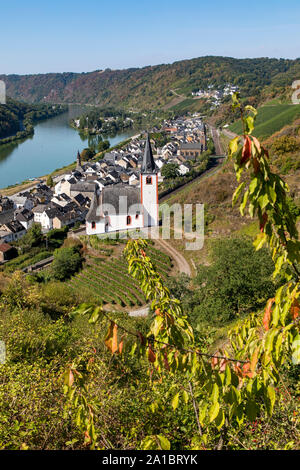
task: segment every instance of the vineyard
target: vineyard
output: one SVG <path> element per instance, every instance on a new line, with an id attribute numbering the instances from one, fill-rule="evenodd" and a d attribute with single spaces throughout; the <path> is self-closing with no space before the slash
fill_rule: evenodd
<path id="1" fill-rule="evenodd" d="M 145 297 L 138 284 L 128 273 L 128 264 L 121 251 L 118 256 L 112 256 L 113 250 L 109 248 L 98 249 L 100 256 L 88 254 L 83 269 L 68 281 L 70 286 L 74 291 L 80 290 L 81 294 L 92 300 L 100 301 L 104 304 L 111 304 L 115 307 L 134 307 L 144 305 L 146 302 Z M 167 278 L 172 267 L 172 263 L 170 257 L 166 254 L 156 249 L 152 246 L 148 246 L 148 255 L 153 259 L 158 271 L 165 280 Z"/>
<path id="2" fill-rule="evenodd" d="M 264 139 L 270 136 L 281 129 L 284 126 L 291 123 L 300 116 L 300 105 L 278 104 L 280 105 L 263 106 L 259 108 L 259 113 L 256 122 L 256 126 L 253 135 L 260 138 Z M 230 130 L 238 134 L 242 132 L 242 124 L 239 120 L 229 126 Z"/>

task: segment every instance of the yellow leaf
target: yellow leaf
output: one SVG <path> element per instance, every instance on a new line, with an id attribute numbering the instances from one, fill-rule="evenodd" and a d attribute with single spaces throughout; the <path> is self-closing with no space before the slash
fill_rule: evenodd
<path id="1" fill-rule="evenodd" d="M 112 320 L 111 322 L 105 338 L 105 344 L 109 350 L 113 353 L 117 351 L 118 350 L 117 339 L 117 326 Z"/>

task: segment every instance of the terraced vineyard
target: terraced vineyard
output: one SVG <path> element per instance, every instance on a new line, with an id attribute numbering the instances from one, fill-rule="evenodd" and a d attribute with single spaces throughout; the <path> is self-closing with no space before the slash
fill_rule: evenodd
<path id="1" fill-rule="evenodd" d="M 296 119 L 300 117 L 300 105 L 282 104 L 276 104 L 278 105 L 263 106 L 258 109 L 258 116 L 257 114 L 255 129 L 253 133 L 256 137 L 264 139 L 270 136 L 274 133 L 280 130 L 284 126 L 292 123 Z M 242 133 L 242 128 L 241 121 L 239 120 L 229 126 L 229 130 L 238 134 Z"/>
<path id="2" fill-rule="evenodd" d="M 122 256 L 114 257 L 98 257 L 88 255 L 83 269 L 72 278 L 69 282 L 71 288 L 84 294 L 89 298 L 108 304 L 118 305 L 122 307 L 132 307 L 144 305 L 146 302 L 144 295 L 139 287 L 138 283 L 128 274 L 128 267 L 126 259 Z M 172 267 L 171 259 L 168 255 L 156 249 L 152 246 L 148 246 L 147 253 L 155 264 L 162 277 L 167 278 Z"/>

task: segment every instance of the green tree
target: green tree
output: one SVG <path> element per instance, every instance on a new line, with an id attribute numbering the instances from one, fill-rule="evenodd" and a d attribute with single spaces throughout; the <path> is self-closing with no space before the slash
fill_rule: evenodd
<path id="1" fill-rule="evenodd" d="M 41 230 L 41 225 L 37 223 L 33 223 L 33 224 L 29 229 L 26 234 L 22 237 L 18 243 L 19 249 L 23 252 L 33 247 L 38 246 L 40 245 L 43 239 L 42 228 Z"/>
<path id="2" fill-rule="evenodd" d="M 166 163 L 162 168 L 161 173 L 164 178 L 169 179 L 174 179 L 179 176 L 179 165 L 175 163 Z"/>
<path id="3" fill-rule="evenodd" d="M 90 160 L 95 154 L 95 152 L 89 148 L 84 148 L 86 149 L 83 149 L 81 153 L 81 157 L 82 161 L 86 160 Z"/>
<path id="4" fill-rule="evenodd" d="M 211 254 L 212 262 L 211 266 L 199 266 L 195 282 L 196 290 L 191 300 L 192 314 L 192 321 L 196 325 L 203 321 L 212 324 L 219 324 L 233 319 L 238 315 L 253 310 L 257 310 L 270 297 L 274 295 L 275 287 L 271 277 L 274 267 L 271 256 L 267 250 L 255 251 L 252 242 L 246 239 L 224 239 L 216 241 L 213 245 Z"/>
<path id="5" fill-rule="evenodd" d="M 47 178 L 46 184 L 48 184 L 46 185 L 52 188 L 54 186 L 54 182 L 52 177 L 50 174 Z"/>
<path id="6" fill-rule="evenodd" d="M 54 260 L 51 267 L 51 278 L 62 281 L 70 277 L 79 270 L 82 265 L 82 258 L 78 247 L 63 247 L 54 251 Z"/>
<path id="7" fill-rule="evenodd" d="M 110 145 L 108 140 L 103 140 L 105 141 L 100 141 L 97 146 L 99 152 L 105 151 L 105 150 L 109 149 Z"/>

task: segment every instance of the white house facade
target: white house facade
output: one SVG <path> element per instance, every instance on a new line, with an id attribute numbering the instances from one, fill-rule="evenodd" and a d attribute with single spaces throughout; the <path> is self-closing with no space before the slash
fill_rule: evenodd
<path id="1" fill-rule="evenodd" d="M 128 184 L 121 183 L 103 187 L 102 190 L 96 188 L 89 211 L 86 218 L 86 231 L 87 235 L 100 234 L 129 229 L 135 229 L 144 227 L 157 226 L 159 222 L 158 199 L 158 177 L 156 167 L 154 161 L 149 137 L 147 137 L 141 170 L 140 179 L 140 187 L 136 187 Z"/>

